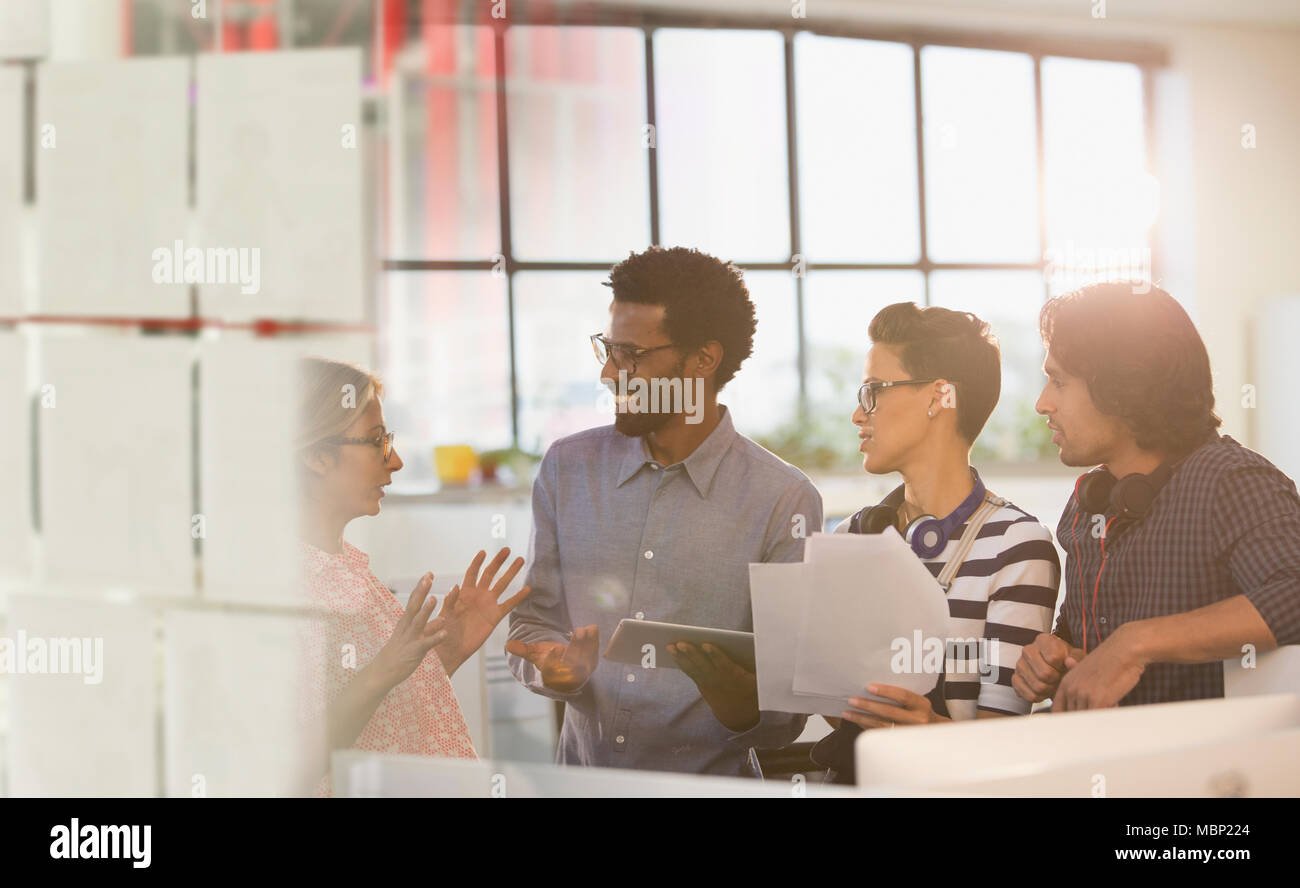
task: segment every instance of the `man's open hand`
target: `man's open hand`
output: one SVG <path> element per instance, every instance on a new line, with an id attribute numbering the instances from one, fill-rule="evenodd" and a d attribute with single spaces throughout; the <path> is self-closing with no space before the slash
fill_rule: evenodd
<path id="1" fill-rule="evenodd" d="M 565 693 L 582 687 L 596 668 L 599 654 L 599 629 L 595 624 L 573 630 L 568 644 L 557 642 L 524 642 L 516 640 L 509 641 L 506 646 L 507 652 L 523 658 L 539 669 L 545 687 Z"/>

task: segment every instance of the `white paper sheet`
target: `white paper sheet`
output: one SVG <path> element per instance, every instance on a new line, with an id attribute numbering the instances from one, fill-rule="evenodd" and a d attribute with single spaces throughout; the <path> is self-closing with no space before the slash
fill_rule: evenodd
<path id="1" fill-rule="evenodd" d="M 0 317 L 17 317 L 26 313 L 24 294 L 24 247 L 21 221 L 23 210 L 23 71 L 17 66 L 0 66 Z"/>
<path id="2" fill-rule="evenodd" d="M 0 0 L 0 59 L 35 59 L 45 57 L 50 51 L 51 7 L 47 0 Z"/>
<path id="3" fill-rule="evenodd" d="M 31 441 L 30 405 L 28 396 L 27 357 L 26 339 L 20 333 L 0 332 L 0 415 L 5 418 L 6 434 L 0 437 L 0 477 L 6 478 L 6 495 L 0 499 L 0 582 L 30 578 L 32 552 Z M 4 604 L 0 592 L 0 609 Z"/>
<path id="4" fill-rule="evenodd" d="M 63 587 L 121 585 L 141 594 L 172 596 L 194 594 L 192 407 L 192 341 L 180 337 L 84 336 L 56 331 L 40 336 L 41 364 L 37 378 L 41 541 L 45 580 Z"/>
<path id="5" fill-rule="evenodd" d="M 107 316 L 184 317 L 191 311 L 188 286 L 160 275 L 156 250 L 169 248 L 187 232 L 187 94 L 191 61 L 185 58 L 154 58 L 42 65 L 38 70 L 36 132 L 30 136 L 35 147 L 39 269 L 37 308 L 43 314 Z"/>
<path id="6" fill-rule="evenodd" d="M 942 588 L 898 534 L 891 529 L 881 534 L 813 534 L 805 543 L 806 593 L 803 621 L 798 640 L 793 692 L 834 697 L 869 696 L 865 691 L 866 684 L 883 683 L 923 694 L 931 690 L 939 679 L 937 670 L 914 667 L 926 665 L 919 652 L 911 650 L 918 644 L 939 644 L 938 667 L 941 671 L 946 639 L 951 635 L 948 605 Z M 893 669 L 896 657 L 905 664 L 905 672 Z"/>
<path id="7" fill-rule="evenodd" d="M 22 672 L 11 654 L 5 665 L 11 673 L 2 676 L 9 685 L 8 769 L 10 797 L 148 797 L 157 794 L 156 692 L 154 611 L 148 607 L 15 594 L 1 636 L 7 639 L 6 647 L 23 658 Z"/>
<path id="8" fill-rule="evenodd" d="M 165 615 L 165 689 L 166 795 L 170 797 L 231 797 L 305 795 L 314 790 L 318 777 L 308 773 L 312 742 L 324 747 L 324 738 L 311 735 L 300 711 L 301 695 L 311 690 L 302 684 L 302 676 L 324 667 L 318 661 L 302 659 L 324 651 L 308 648 L 307 617 L 266 614 L 214 613 L 174 610 Z M 323 774 L 324 755 L 317 762 Z"/>
<path id="9" fill-rule="evenodd" d="M 806 583 L 807 565 L 802 563 L 755 563 L 749 565 L 759 706 L 760 710 L 796 713 L 808 713 L 838 717 L 848 706 L 847 697 L 842 698 L 795 694 L 793 688 L 798 636 L 808 590 Z"/>
<path id="10" fill-rule="evenodd" d="M 198 222 L 203 247 L 243 249 L 249 274 L 237 283 L 206 280 L 200 287 L 201 314 L 238 320 L 258 318 L 296 318 L 357 323 L 364 319 L 362 166 L 361 55 L 355 47 L 258 53 L 201 54 L 197 57 L 196 160 Z M 254 254 L 258 271 L 252 275 Z"/>

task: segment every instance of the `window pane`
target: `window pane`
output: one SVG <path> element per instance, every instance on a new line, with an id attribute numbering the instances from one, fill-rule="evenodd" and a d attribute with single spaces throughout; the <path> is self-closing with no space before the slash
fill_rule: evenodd
<path id="1" fill-rule="evenodd" d="M 363 70 L 369 78 L 373 69 L 371 55 L 375 44 L 376 0 L 294 0 L 289 15 L 293 33 L 286 36 L 285 44 L 300 48 L 336 46 L 357 46 L 363 52 Z"/>
<path id="2" fill-rule="evenodd" d="M 810 274 L 805 281 L 805 331 L 808 349 L 808 391 L 810 402 L 817 411 L 833 411 L 839 420 L 851 413 L 861 378 L 866 354 L 871 345 L 868 331 L 871 320 L 885 306 L 900 302 L 925 303 L 924 280 L 921 273 L 908 271 L 886 272 L 818 271 Z"/>
<path id="3" fill-rule="evenodd" d="M 815 456 L 806 457 L 811 467 L 853 469 L 861 467 L 860 441 L 850 419 L 854 409 L 866 354 L 871 345 L 868 333 L 870 322 L 877 312 L 889 304 L 908 301 L 924 304 L 924 280 L 921 272 L 901 271 L 894 272 L 819 271 L 808 274 L 804 287 L 805 331 L 808 359 L 809 418 L 804 431 L 805 447 L 826 452 L 820 466 Z"/>
<path id="4" fill-rule="evenodd" d="M 196 19 L 191 15 L 192 3 L 178 4 L 164 0 L 131 0 L 125 25 L 128 29 L 124 56 L 171 55 L 213 51 L 215 44 L 215 17 L 210 13 L 206 19 Z"/>
<path id="5" fill-rule="evenodd" d="M 389 134 L 397 142 L 393 164 L 387 168 L 388 254 L 392 258 L 487 259 L 500 251 L 500 240 L 494 59 L 491 29 L 430 24 L 421 30 L 422 41 L 397 56 L 390 75 Z"/>
<path id="6" fill-rule="evenodd" d="M 922 48 L 922 90 L 929 259 L 941 262 L 983 261 L 1034 262 L 1040 259 L 1033 63 L 1028 55 L 961 48 L 929 46 Z"/>
<path id="7" fill-rule="evenodd" d="M 1000 401 L 976 443 L 973 458 L 976 462 L 1051 459 L 1056 457 L 1044 419 L 1035 413 L 1034 404 L 1045 380 L 1041 368 L 1044 355 L 1036 321 L 1045 296 L 1042 276 L 1036 271 L 942 271 L 931 274 L 931 303 L 955 310 L 971 312 L 990 324 L 999 341 L 1002 355 L 1002 380 Z"/>
<path id="8" fill-rule="evenodd" d="M 646 129 L 644 35 L 638 30 L 610 28 L 512 27 L 507 33 L 507 50 L 511 207 L 515 256 L 527 260 L 617 261 L 649 244 L 648 151 L 649 133 Z"/>
<path id="9" fill-rule="evenodd" d="M 790 259 L 783 38 L 775 32 L 738 32 L 664 29 L 655 32 L 656 139 L 660 189 L 661 237 L 663 244 L 695 247 L 732 261 L 785 261 Z"/>
<path id="10" fill-rule="evenodd" d="M 799 175 L 802 239 L 805 256 L 812 261 L 916 262 L 919 257 L 919 214 L 916 165 L 913 57 L 910 45 L 818 36 L 804 33 L 795 37 Z"/>
<path id="11" fill-rule="evenodd" d="M 485 272 L 398 272 L 385 276 L 388 293 L 386 316 L 382 318 L 381 373 L 385 383 L 384 408 L 388 426 L 397 432 L 397 443 L 405 465 L 400 481 L 407 483 L 435 478 L 432 460 L 433 445 L 468 444 L 481 451 L 509 446 L 511 436 L 508 325 L 505 279 Z"/>
<path id="12" fill-rule="evenodd" d="M 608 327 L 611 291 L 601 283 L 609 278 L 606 273 L 584 272 L 528 272 L 515 275 L 517 367 L 520 407 L 520 447 L 541 454 L 555 439 L 589 428 L 611 424 L 614 417 L 607 389 L 600 382 L 601 366 L 597 362 L 587 337 Z"/>
<path id="13" fill-rule="evenodd" d="M 719 401 L 731 408 L 733 423 L 740 432 L 748 436 L 766 436 L 794 419 L 798 407 L 797 324 L 794 278 L 789 271 L 747 272 L 744 278 L 754 304 L 757 324 L 752 355 L 744 361 L 734 377 L 719 394 Z"/>
<path id="14" fill-rule="evenodd" d="M 1046 209 L 1048 244 L 1046 257 L 1063 279 L 1078 275 L 1090 279 L 1101 276 L 1151 278 L 1147 231 L 1155 218 L 1158 197 L 1153 179 L 1145 173 L 1145 143 L 1141 70 L 1130 64 L 1047 57 L 1042 63 L 1044 122 Z"/>

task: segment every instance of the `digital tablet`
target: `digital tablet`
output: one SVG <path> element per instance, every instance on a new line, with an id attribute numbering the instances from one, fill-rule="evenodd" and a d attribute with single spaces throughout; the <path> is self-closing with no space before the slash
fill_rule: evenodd
<path id="1" fill-rule="evenodd" d="M 621 620 L 603 655 L 606 660 L 640 666 L 653 662 L 656 668 L 679 668 L 666 646 L 680 642 L 686 642 L 698 647 L 707 642 L 720 650 L 731 659 L 751 672 L 755 672 L 754 634 L 750 632 L 682 625 L 627 618 Z M 650 652 L 646 645 L 653 646 L 653 661 L 649 661 Z"/>

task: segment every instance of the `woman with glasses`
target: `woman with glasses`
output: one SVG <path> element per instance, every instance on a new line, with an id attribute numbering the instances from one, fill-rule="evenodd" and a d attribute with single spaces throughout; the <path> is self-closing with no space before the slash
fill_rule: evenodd
<path id="1" fill-rule="evenodd" d="M 1022 648 L 1051 627 L 1061 572 L 1050 532 L 1034 517 L 988 491 L 969 461 L 972 446 L 998 401 L 1000 390 L 1000 351 L 987 323 L 969 313 L 899 302 L 880 311 L 869 325 L 870 347 L 852 421 L 857 428 L 864 469 L 875 476 L 898 472 L 904 482 L 880 503 L 863 508 L 836 527 L 836 532 L 879 533 L 893 526 L 944 588 L 949 605 L 951 638 L 944 640 L 944 661 L 932 691 L 922 695 L 883 682 L 865 687 L 863 696 L 851 698 L 842 719 L 828 719 L 836 729 L 813 749 L 813 758 L 837 782 L 852 782 L 853 741 L 861 730 L 1028 713 L 1030 706 L 1012 690 L 1011 679 Z M 913 628 L 899 625 L 897 636 L 911 643 Z"/>
<path id="2" fill-rule="evenodd" d="M 510 552 L 503 547 L 485 568 L 486 552 L 479 552 L 435 619 L 436 600 L 430 593 L 433 574 L 422 576 L 404 607 L 369 569 L 367 555 L 343 540 L 345 527 L 356 517 L 378 514 L 385 489 L 404 465 L 384 424 L 381 381 L 358 366 L 313 357 L 301 362 L 301 404 L 298 451 L 301 474 L 301 552 L 308 600 L 325 611 L 323 627 L 310 641 L 310 650 L 321 653 L 326 668 L 308 678 L 308 698 L 323 702 L 327 747 L 466 758 L 476 757 L 469 731 L 448 677 L 487 639 L 499 621 L 530 593 L 527 586 L 500 605 L 497 601 L 524 564 L 518 557 L 498 580 L 497 575 Z M 317 788 L 318 794 L 328 794 L 328 777 Z"/>

